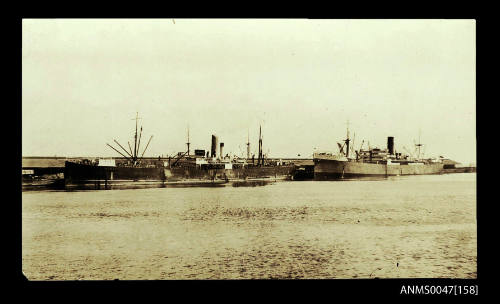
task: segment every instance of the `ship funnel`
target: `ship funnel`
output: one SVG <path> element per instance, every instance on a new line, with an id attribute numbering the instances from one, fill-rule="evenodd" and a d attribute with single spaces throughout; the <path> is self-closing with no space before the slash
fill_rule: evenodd
<path id="1" fill-rule="evenodd" d="M 211 157 L 216 157 L 217 153 L 218 137 L 216 135 L 212 135 L 212 139 L 211 152 Z"/>
<path id="2" fill-rule="evenodd" d="M 220 144 L 220 148 L 219 152 L 220 154 L 220 158 L 223 159 L 224 157 L 223 151 L 224 145 L 224 144 L 222 141 Z"/>
<path id="3" fill-rule="evenodd" d="M 387 140 L 387 145 L 388 153 L 391 155 L 395 154 L 394 153 L 394 137 L 388 137 Z"/>

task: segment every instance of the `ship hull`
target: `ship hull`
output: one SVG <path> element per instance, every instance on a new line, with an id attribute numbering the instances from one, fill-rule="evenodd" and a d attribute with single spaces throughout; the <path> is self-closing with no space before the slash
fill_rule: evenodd
<path id="1" fill-rule="evenodd" d="M 285 179 L 291 176 L 294 170 L 294 166 L 259 167 L 224 169 L 205 168 L 195 167 L 177 167 L 170 169 L 162 167 L 112 167 L 83 164 L 67 161 L 64 170 L 64 184 L 67 189 L 84 189 L 88 188 L 97 189 L 113 189 L 135 187 L 194 186 L 212 186 L 222 184 L 230 180 L 275 179 Z"/>
<path id="2" fill-rule="evenodd" d="M 77 183 L 81 182 L 97 180 L 109 181 L 116 180 L 125 180 L 132 181 L 137 180 L 160 181 L 165 180 L 165 175 L 164 168 L 152 167 L 141 168 L 133 167 L 114 167 L 98 166 L 76 163 L 67 161 L 65 164 L 64 174 L 65 184 Z"/>
<path id="3" fill-rule="evenodd" d="M 410 175 L 443 174 L 443 164 L 439 163 L 423 164 L 424 163 L 412 164 L 383 164 L 369 163 L 350 161 L 343 161 L 324 159 L 314 159 L 314 179 L 319 180 L 340 179 L 353 178 L 397 176 Z"/>
<path id="4" fill-rule="evenodd" d="M 268 167 L 253 167 L 225 169 L 208 169 L 196 167 L 180 168 L 173 168 L 167 171 L 167 178 L 203 179 L 211 179 L 215 178 L 226 179 L 241 179 L 264 178 L 288 178 L 292 176 L 295 169 L 294 166 L 270 166 Z"/>

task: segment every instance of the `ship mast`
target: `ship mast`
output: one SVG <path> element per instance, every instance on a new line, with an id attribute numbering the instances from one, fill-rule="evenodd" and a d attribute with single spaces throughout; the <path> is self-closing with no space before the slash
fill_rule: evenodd
<path id="1" fill-rule="evenodd" d="M 189 157 L 190 153 L 190 146 L 189 131 L 189 126 L 188 124 L 187 133 L 187 154 Z"/>
<path id="2" fill-rule="evenodd" d="M 124 154 L 119 151 L 114 147 L 107 143 L 105 144 L 121 155 L 126 159 L 136 165 L 139 158 L 138 157 L 140 147 L 140 143 L 142 136 L 142 125 L 140 129 L 139 139 L 137 138 L 138 120 L 142 118 L 138 118 L 138 113 L 137 111 L 136 116 L 137 117 L 132 120 L 136 120 L 136 128 L 134 138 L 134 150 L 132 153 L 130 142 L 127 142 L 129 147 L 130 153 L 115 139 L 114 138 L 114 142 L 126 153 Z M 140 158 L 141 159 L 143 158 L 144 154 L 146 151 L 153 136 L 151 136 L 147 143 L 147 144 Z"/>
<path id="3" fill-rule="evenodd" d="M 259 132 L 259 144 L 258 161 L 258 165 L 259 165 L 263 164 L 262 153 L 262 142 L 261 131 L 261 127 L 260 125 Z"/>
<path id="4" fill-rule="evenodd" d="M 421 129 L 419 129 L 419 139 L 418 144 L 415 144 L 416 148 L 417 146 L 418 152 L 417 159 L 420 160 L 421 152 L 421 146 L 423 146 L 423 143 L 422 145 L 420 141 L 421 139 Z"/>
<path id="5" fill-rule="evenodd" d="M 136 121 L 136 125 L 134 139 L 134 149 L 133 158 L 134 164 L 137 159 L 137 135 L 138 121 L 140 118 L 138 116 L 138 112 L 136 112 L 136 118 L 131 120 L 135 120 Z"/>
<path id="6" fill-rule="evenodd" d="M 247 140 L 247 161 L 250 157 L 250 148 L 249 135 L 249 131 L 248 129 Z"/>
<path id="7" fill-rule="evenodd" d="M 349 121 L 347 121 L 347 138 L 344 140 L 346 144 L 346 158 L 348 158 L 349 154 L 349 141 L 350 143 L 349 134 Z"/>

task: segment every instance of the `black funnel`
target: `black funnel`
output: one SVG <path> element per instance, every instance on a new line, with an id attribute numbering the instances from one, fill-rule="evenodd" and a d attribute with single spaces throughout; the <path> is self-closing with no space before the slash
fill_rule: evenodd
<path id="1" fill-rule="evenodd" d="M 388 137 L 387 140 L 387 148 L 390 155 L 393 155 L 394 153 L 394 137 Z"/>

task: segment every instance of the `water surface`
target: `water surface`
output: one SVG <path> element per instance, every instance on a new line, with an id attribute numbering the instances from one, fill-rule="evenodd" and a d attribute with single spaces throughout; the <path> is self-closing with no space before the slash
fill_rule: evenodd
<path id="1" fill-rule="evenodd" d="M 42 191 L 22 192 L 22 254 L 23 272 L 31 280 L 172 279 L 326 278 L 411 278 L 428 277 L 451 278 L 477 278 L 476 197 L 476 173 L 399 177 L 373 181 L 284 181 L 256 187 L 164 188 L 97 191 L 55 192 Z"/>

